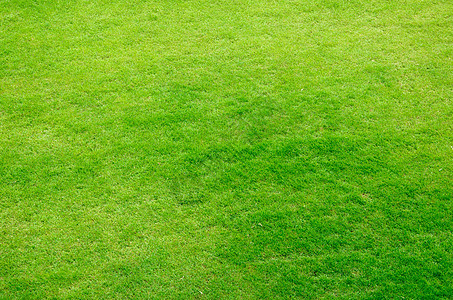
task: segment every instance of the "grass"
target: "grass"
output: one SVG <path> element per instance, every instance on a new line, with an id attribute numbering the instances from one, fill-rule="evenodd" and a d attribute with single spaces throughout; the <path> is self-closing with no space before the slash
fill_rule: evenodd
<path id="1" fill-rule="evenodd" d="M 264 299 L 338 299 L 451 299 L 453 292 L 453 2 L 446 0 L 369 1 L 305 0 L 108 1 L 0 0 L 0 299 Z"/>

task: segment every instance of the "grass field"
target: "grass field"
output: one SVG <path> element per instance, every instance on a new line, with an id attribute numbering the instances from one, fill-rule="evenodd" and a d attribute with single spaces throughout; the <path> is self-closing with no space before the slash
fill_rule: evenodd
<path id="1" fill-rule="evenodd" d="M 92 0 L 0 0 L 0 299 L 334 299 L 453 299 L 453 1 L 449 0 L 351 0 L 190 0 L 186 1 Z"/>

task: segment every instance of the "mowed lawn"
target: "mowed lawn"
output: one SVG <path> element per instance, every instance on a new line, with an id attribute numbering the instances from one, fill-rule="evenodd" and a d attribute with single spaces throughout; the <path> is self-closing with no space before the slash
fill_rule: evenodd
<path id="1" fill-rule="evenodd" d="M 453 2 L 449 0 L 186 0 L 123 0 L 0 0 L 0 299 L 451 299 L 453 295 Z"/>

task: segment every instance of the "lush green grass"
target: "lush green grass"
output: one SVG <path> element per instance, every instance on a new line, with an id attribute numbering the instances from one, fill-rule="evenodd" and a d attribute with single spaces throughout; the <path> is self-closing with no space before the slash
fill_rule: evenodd
<path id="1" fill-rule="evenodd" d="M 453 297 L 453 6 L 452 0 L 362 1 L 316 0 L 246 0 L 162 1 L 0 0 L 0 299 L 193 298 L 225 299 L 290 298 L 385 298 L 428 299 Z"/>

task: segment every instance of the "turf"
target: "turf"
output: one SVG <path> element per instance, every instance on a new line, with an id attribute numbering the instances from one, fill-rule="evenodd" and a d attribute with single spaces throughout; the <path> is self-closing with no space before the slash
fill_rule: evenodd
<path id="1" fill-rule="evenodd" d="M 453 3 L 449 0 L 364 1 L 316 0 L 190 0 L 186 1 L 92 0 L 0 0 L 0 299 L 316 299 L 452 299 L 453 290 Z"/>

